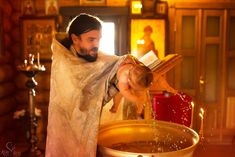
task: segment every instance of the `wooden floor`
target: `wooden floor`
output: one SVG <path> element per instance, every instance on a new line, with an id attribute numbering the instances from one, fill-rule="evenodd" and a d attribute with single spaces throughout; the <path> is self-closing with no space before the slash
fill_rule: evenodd
<path id="1" fill-rule="evenodd" d="M 193 157 L 235 157 L 235 144 L 225 145 L 212 145 L 206 144 L 208 145 L 198 145 L 198 147 L 196 149 Z"/>

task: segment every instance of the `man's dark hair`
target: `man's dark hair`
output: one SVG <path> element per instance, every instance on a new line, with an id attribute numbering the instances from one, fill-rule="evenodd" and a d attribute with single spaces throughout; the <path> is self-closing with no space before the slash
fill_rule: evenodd
<path id="1" fill-rule="evenodd" d="M 84 33 L 94 30 L 100 30 L 102 27 L 102 22 L 99 18 L 85 13 L 82 13 L 72 19 L 70 23 L 68 24 L 67 28 L 68 38 L 64 39 L 62 42 L 62 43 L 68 50 L 72 43 L 72 40 L 71 35 L 74 34 L 78 36 Z"/>

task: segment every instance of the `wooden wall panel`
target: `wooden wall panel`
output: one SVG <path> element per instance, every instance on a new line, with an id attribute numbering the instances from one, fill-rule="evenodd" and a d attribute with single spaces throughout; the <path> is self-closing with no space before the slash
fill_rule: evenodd
<path id="1" fill-rule="evenodd" d="M 11 95 L 16 89 L 15 85 L 11 82 L 10 81 L 8 82 L 0 83 L 0 98 L 1 98 Z"/>
<path id="2" fill-rule="evenodd" d="M 0 125 L 1 123 L 0 128 L 0 137 L 2 132 L 3 133 L 5 132 L 3 131 L 7 131 L 5 130 L 13 126 L 11 125 L 14 125 L 13 120 L 13 115 L 11 114 L 5 114 L 7 115 L 0 116 Z"/>
<path id="3" fill-rule="evenodd" d="M 16 106 L 16 102 L 14 97 L 12 96 L 7 97 L 2 99 L 0 99 L 0 116 L 1 116 L 5 114 L 10 114 L 8 113 L 12 114 L 13 113 Z"/>
<path id="4" fill-rule="evenodd" d="M 15 98 L 16 87 L 14 83 L 15 73 L 15 62 L 20 59 L 20 43 L 19 21 L 20 11 L 21 5 L 20 7 L 21 0 L 0 0 L 0 9 L 2 14 L 1 19 L 1 24 L 3 33 L 1 34 L 3 49 L 0 53 L 0 138 L 0 144 L 3 138 L 10 139 L 3 133 L 11 132 L 10 128 L 16 124 L 13 121 L 13 114 L 17 105 Z"/>
<path id="5" fill-rule="evenodd" d="M 12 67 L 6 64 L 4 64 L 0 66 L 0 82 L 8 81 L 9 80 L 13 78 L 13 74 L 14 74 Z"/>

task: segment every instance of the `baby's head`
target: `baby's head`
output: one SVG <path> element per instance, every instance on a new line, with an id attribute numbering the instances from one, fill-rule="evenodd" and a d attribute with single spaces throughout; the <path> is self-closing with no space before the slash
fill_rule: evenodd
<path id="1" fill-rule="evenodd" d="M 153 74 L 151 70 L 149 68 L 142 64 L 136 64 L 130 69 L 129 74 L 129 83 L 132 89 L 133 88 L 135 90 L 143 90 L 149 87 L 151 84 L 153 80 Z"/>

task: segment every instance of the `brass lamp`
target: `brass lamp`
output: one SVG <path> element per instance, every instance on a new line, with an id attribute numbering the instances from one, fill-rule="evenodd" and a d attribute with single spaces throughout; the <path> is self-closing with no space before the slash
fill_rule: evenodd
<path id="1" fill-rule="evenodd" d="M 39 151 L 37 147 L 37 138 L 36 134 L 37 124 L 37 117 L 35 113 L 35 109 L 34 98 L 36 94 L 35 95 L 35 90 L 34 90 L 37 85 L 37 83 L 34 79 L 35 76 L 40 72 L 45 71 L 45 67 L 44 66 L 40 64 L 39 57 L 39 52 L 38 54 L 38 60 L 37 64 L 34 64 L 34 55 L 30 54 L 29 53 L 28 59 L 25 59 L 23 64 L 18 66 L 17 65 L 17 70 L 24 74 L 28 79 L 25 84 L 29 91 L 28 96 L 29 94 L 28 100 L 29 116 L 30 120 L 29 133 L 30 137 L 29 135 L 30 148 L 28 152 L 26 153 L 30 156 L 39 156 Z"/>

